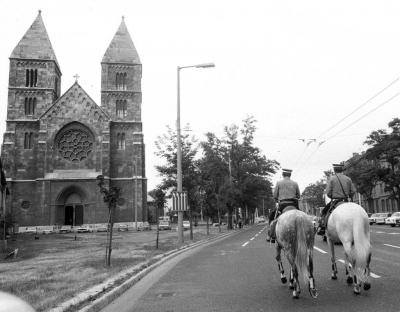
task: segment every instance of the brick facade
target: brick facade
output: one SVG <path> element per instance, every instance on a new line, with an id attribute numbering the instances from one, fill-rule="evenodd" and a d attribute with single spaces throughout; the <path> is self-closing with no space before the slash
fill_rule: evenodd
<path id="1" fill-rule="evenodd" d="M 7 118 L 1 154 L 10 192 L 7 201 L 7 209 L 15 223 L 21 226 L 103 223 L 107 221 L 108 210 L 98 189 L 96 177 L 103 174 L 106 184 L 121 187 L 121 197 L 118 203 L 115 215 L 115 222 L 135 221 L 135 208 L 138 221 L 147 221 L 147 181 L 145 177 L 145 148 L 143 138 L 141 116 L 141 63 L 124 22 L 120 26 L 102 60 L 101 95 L 101 107 L 96 104 L 76 81 L 63 95 L 60 94 L 61 72 L 40 14 L 11 54 L 10 63 Z"/>

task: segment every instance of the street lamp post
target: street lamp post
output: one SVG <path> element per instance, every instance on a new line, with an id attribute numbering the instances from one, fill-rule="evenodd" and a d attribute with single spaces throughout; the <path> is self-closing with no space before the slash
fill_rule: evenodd
<path id="1" fill-rule="evenodd" d="M 186 68 L 204 68 L 215 67 L 214 63 L 205 63 L 203 64 L 194 65 L 188 66 L 178 66 L 177 69 L 177 120 L 176 124 L 177 130 L 177 192 L 180 193 L 182 192 L 182 160 L 181 137 L 180 114 L 180 70 Z M 178 244 L 182 244 L 184 242 L 183 233 L 183 211 L 179 209 L 178 214 Z"/>

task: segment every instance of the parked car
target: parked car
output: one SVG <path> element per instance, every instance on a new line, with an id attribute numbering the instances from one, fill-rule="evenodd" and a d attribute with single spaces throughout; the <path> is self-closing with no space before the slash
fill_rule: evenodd
<path id="1" fill-rule="evenodd" d="M 128 225 L 126 224 L 119 224 L 118 229 L 118 231 L 128 231 Z"/>
<path id="2" fill-rule="evenodd" d="M 61 226 L 60 230 L 59 228 L 59 233 L 70 233 L 72 231 L 71 226 Z"/>
<path id="3" fill-rule="evenodd" d="M 370 225 L 374 224 L 385 224 L 385 219 L 389 217 L 390 217 L 390 213 L 374 213 L 369 217 L 369 221 Z"/>
<path id="4" fill-rule="evenodd" d="M 159 230 L 171 230 L 171 225 L 169 221 L 159 221 Z"/>
<path id="5" fill-rule="evenodd" d="M 386 218 L 385 223 L 386 224 L 391 225 L 393 227 L 397 225 L 399 225 L 400 227 L 400 212 L 394 212 L 390 217 Z"/>
<path id="6" fill-rule="evenodd" d="M 23 232 L 25 233 L 29 233 L 27 234 L 32 233 L 37 234 L 37 228 L 35 227 L 29 227 Z"/>
<path id="7" fill-rule="evenodd" d="M 108 226 L 106 225 L 101 225 L 97 227 L 96 230 L 98 232 L 107 232 L 108 230 Z"/>
<path id="8" fill-rule="evenodd" d="M 186 230 L 190 229 L 190 221 L 188 221 L 184 220 L 183 223 L 183 229 Z"/>
<path id="9" fill-rule="evenodd" d="M 150 226 L 149 222 L 146 221 L 144 222 L 138 227 L 138 231 L 142 231 L 151 230 L 151 226 Z"/>
<path id="10" fill-rule="evenodd" d="M 43 231 L 42 229 L 42 234 L 46 234 L 44 235 L 49 234 L 55 233 L 54 232 L 54 231 L 50 229 L 44 229 Z"/>
<path id="11" fill-rule="evenodd" d="M 77 233 L 87 233 L 91 232 L 91 229 L 89 227 L 85 226 L 80 226 L 82 227 L 78 227 L 76 230 Z"/>

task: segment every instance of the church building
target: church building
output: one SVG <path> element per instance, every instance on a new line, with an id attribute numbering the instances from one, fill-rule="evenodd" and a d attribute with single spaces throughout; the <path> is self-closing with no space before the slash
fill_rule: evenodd
<path id="1" fill-rule="evenodd" d="M 96 177 L 103 175 L 107 187 L 115 186 L 121 189 L 115 213 L 115 222 L 147 221 L 147 180 L 145 176 L 145 147 L 143 137 L 141 115 L 141 85 L 142 67 L 139 57 L 123 19 L 101 62 L 101 106 L 97 104 L 76 81 L 65 93 L 61 94 L 61 69 L 39 11 L 38 15 L 31 26 L 12 52 L 10 59 L 7 117 L 1 153 L 1 157 L 10 193 L 7 197 L 6 210 L 11 216 L 12 222 L 20 226 L 75 225 L 105 223 L 108 219 L 108 208 L 99 189 Z"/>

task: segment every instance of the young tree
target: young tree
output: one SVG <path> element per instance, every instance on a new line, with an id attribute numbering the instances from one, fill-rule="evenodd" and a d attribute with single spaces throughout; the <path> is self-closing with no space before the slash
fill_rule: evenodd
<path id="1" fill-rule="evenodd" d="M 156 227 L 156 247 L 158 250 L 159 242 L 159 218 L 160 212 L 164 210 L 165 205 L 166 201 L 166 195 L 161 186 L 158 186 L 153 190 L 148 193 L 153 197 L 155 201 L 157 229 Z"/>
<path id="2" fill-rule="evenodd" d="M 197 165 L 196 157 L 198 153 L 198 145 L 196 137 L 187 134 L 191 131 L 188 125 L 182 131 L 181 139 L 182 161 L 182 181 L 183 191 L 186 191 L 188 195 L 189 211 L 189 216 L 191 220 L 191 213 L 197 211 L 199 208 L 198 199 L 199 171 Z M 156 155 L 164 159 L 165 163 L 156 167 L 157 170 L 162 177 L 162 182 L 160 186 L 163 190 L 176 190 L 177 186 L 177 135 L 175 130 L 168 126 L 167 127 L 167 132 L 161 136 L 158 137 L 155 143 L 157 150 Z"/>

